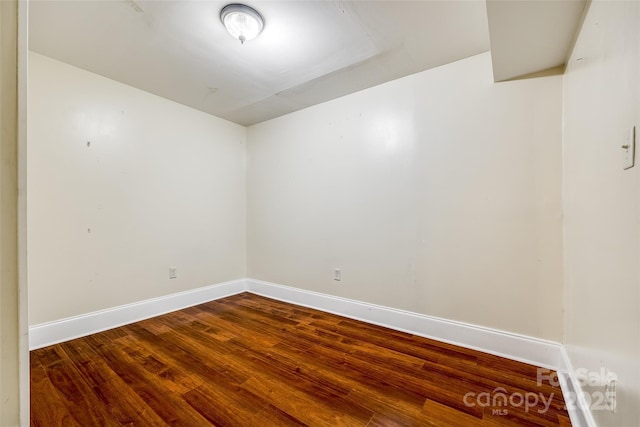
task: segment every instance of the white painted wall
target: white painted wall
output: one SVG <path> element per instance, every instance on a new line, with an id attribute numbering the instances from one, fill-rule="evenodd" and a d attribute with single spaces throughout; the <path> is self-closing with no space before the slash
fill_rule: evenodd
<path id="1" fill-rule="evenodd" d="M 32 325 L 221 282 L 246 277 L 245 238 L 245 163 L 246 128 L 31 52 L 29 68 L 28 210 L 29 280 L 29 320 Z M 178 267 L 178 279 L 168 280 L 169 266 Z"/>
<path id="2" fill-rule="evenodd" d="M 602 366 L 611 370 L 619 376 L 617 414 L 599 410 L 592 411 L 599 426 L 635 427 L 640 425 L 640 154 L 636 152 L 636 167 L 627 171 L 622 170 L 621 155 L 626 133 L 633 124 L 640 131 L 640 1 L 594 2 L 590 7 L 564 77 L 564 187 L 565 297 L 566 305 L 564 341 L 574 368 L 584 368 L 597 373 Z M 588 387 L 589 392 L 603 390 Z"/>
<path id="3" fill-rule="evenodd" d="M 561 76 L 494 84 L 489 53 L 407 77 L 253 126 L 248 130 L 247 179 L 247 203 L 248 277 L 557 341 L 561 339 L 562 248 L 561 233 Z M 333 281 L 333 268 L 342 268 L 342 282 Z"/>

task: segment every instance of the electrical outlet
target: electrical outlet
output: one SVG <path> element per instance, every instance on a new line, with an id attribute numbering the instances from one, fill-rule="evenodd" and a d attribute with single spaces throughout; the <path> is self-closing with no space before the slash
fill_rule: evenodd
<path id="1" fill-rule="evenodd" d="M 334 280 L 337 281 L 341 281 L 341 270 L 339 268 L 335 268 L 334 271 Z"/>
<path id="2" fill-rule="evenodd" d="M 177 277 L 177 267 L 170 267 L 169 270 L 169 279 L 176 279 Z"/>

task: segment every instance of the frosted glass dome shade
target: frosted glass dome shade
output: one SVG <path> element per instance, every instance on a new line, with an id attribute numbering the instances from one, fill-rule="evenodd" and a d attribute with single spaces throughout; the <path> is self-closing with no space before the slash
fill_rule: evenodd
<path id="1" fill-rule="evenodd" d="M 264 26 L 264 21 L 261 15 L 254 9 L 248 6 L 241 4 L 229 4 L 222 9 L 220 15 L 221 20 L 227 30 L 233 37 L 238 39 L 242 43 L 253 39 L 259 35 Z"/>

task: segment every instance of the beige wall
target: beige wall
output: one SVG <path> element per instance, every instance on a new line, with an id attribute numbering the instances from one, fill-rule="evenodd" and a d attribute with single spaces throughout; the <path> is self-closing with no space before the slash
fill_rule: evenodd
<path id="1" fill-rule="evenodd" d="M 19 352 L 18 267 L 18 121 L 17 109 L 18 105 L 17 82 L 17 42 L 18 29 L 17 1 L 1 1 L 0 6 L 0 91 L 1 95 L 0 100 L 0 426 L 19 426 L 20 413 Z"/>
<path id="2" fill-rule="evenodd" d="M 634 427 L 640 425 L 640 174 L 639 153 L 636 153 L 636 167 L 623 171 L 621 146 L 630 127 L 635 125 L 640 136 L 640 2 L 596 2 L 591 5 L 564 77 L 564 196 L 565 288 L 565 344 L 574 367 L 596 372 L 603 367 L 615 372 L 619 378 L 617 414 L 595 409 L 594 414 L 599 426 Z"/>
<path id="3" fill-rule="evenodd" d="M 557 341 L 561 339 L 562 248 L 561 235 L 561 76 L 494 84 L 490 57 L 486 53 L 373 88 L 250 127 L 247 160 L 248 182 L 248 277 Z M 333 268 L 342 269 L 342 282 L 333 281 Z"/>
<path id="4" fill-rule="evenodd" d="M 31 52 L 29 68 L 28 210 L 29 280 L 29 321 L 32 325 L 226 281 L 246 277 L 245 238 L 245 160 L 246 128 Z M 168 268 L 178 267 L 178 279 L 168 280 Z"/>

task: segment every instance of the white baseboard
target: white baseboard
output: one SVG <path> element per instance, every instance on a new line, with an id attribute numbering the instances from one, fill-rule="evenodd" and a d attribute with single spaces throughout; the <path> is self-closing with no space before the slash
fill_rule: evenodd
<path id="1" fill-rule="evenodd" d="M 527 363 L 556 370 L 563 370 L 565 366 L 561 351 L 562 345 L 558 343 L 497 330 L 372 304 L 328 295 L 253 279 L 247 279 L 247 291 L 267 297 L 340 315 L 346 317 L 437 340 Z"/>
<path id="2" fill-rule="evenodd" d="M 188 307 L 240 293 L 246 290 L 246 279 L 240 279 L 155 298 L 59 320 L 31 326 L 29 330 L 29 346 L 31 350 L 66 341 L 106 330 Z"/>
<path id="3" fill-rule="evenodd" d="M 558 369 L 558 375 L 565 400 L 571 421 L 573 427 L 597 427 L 596 423 L 590 408 L 584 397 L 583 390 L 575 374 L 576 372 L 573 367 L 566 350 L 563 345 L 561 349 L 561 353 L 563 360 L 563 369 Z"/>
<path id="4" fill-rule="evenodd" d="M 31 350 L 95 333 L 191 306 L 237 294 L 245 291 L 271 298 L 344 316 L 350 318 L 433 339 L 564 372 L 569 372 L 568 359 L 560 344 L 544 340 L 478 326 L 324 294 L 253 279 L 240 279 L 134 303 L 32 326 L 29 330 L 29 341 Z"/>
<path id="5" fill-rule="evenodd" d="M 271 298 L 344 316 L 350 318 L 433 339 L 564 372 L 569 372 L 568 359 L 560 344 L 535 338 L 377 305 L 253 279 L 240 279 L 209 286 L 59 320 L 36 325 L 29 328 L 29 342 L 31 350 L 88 335 L 188 307 L 240 293 L 245 291 Z"/>

